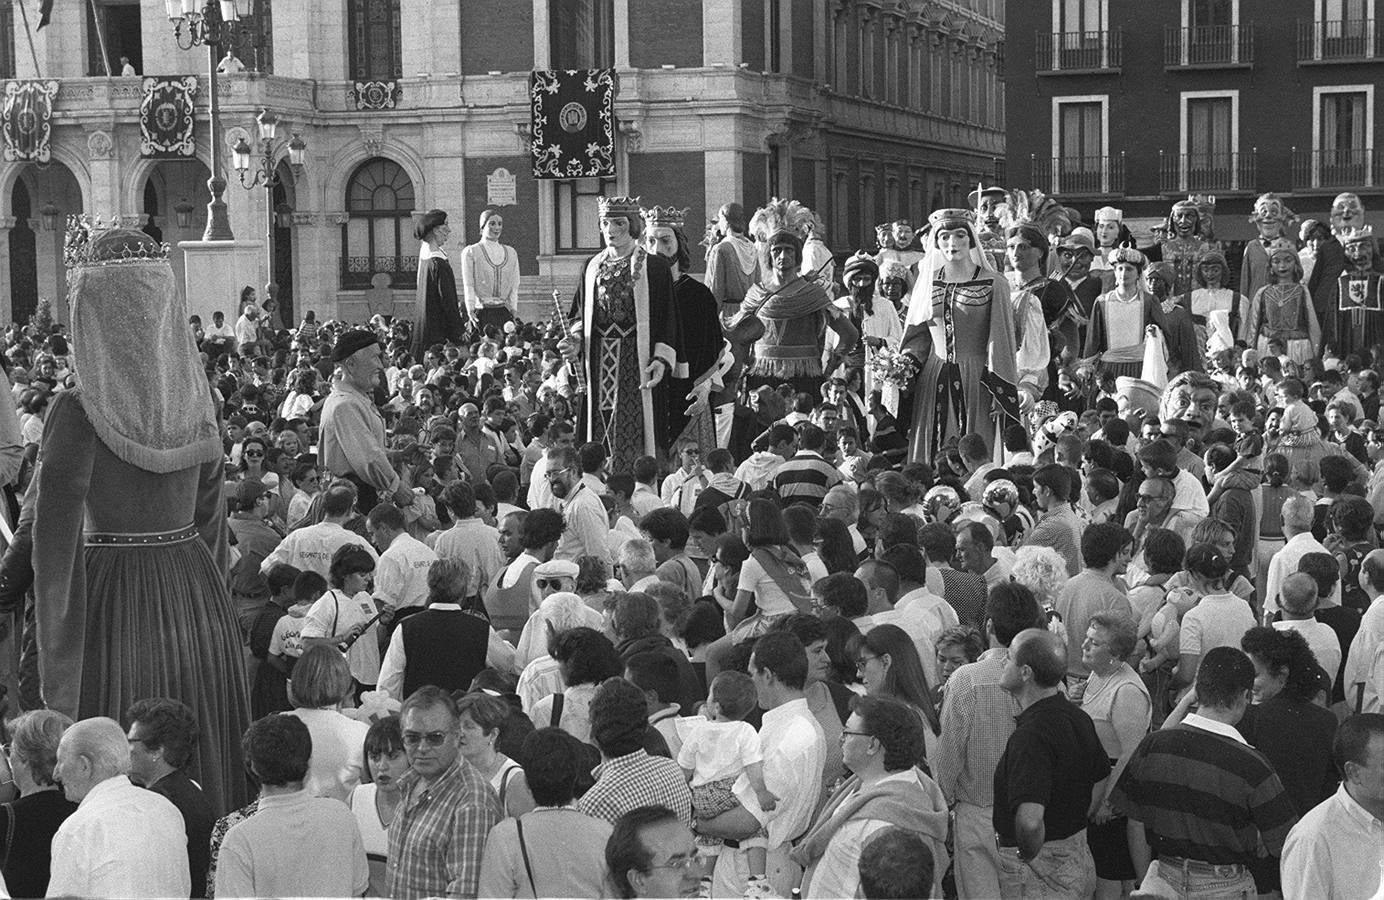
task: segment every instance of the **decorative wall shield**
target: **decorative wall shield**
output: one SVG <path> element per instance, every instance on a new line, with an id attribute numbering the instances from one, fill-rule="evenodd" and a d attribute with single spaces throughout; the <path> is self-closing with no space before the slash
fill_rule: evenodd
<path id="1" fill-rule="evenodd" d="M 143 78 L 143 96 L 140 107 L 140 156 L 154 158 L 194 158 L 196 153 L 194 131 L 195 118 L 193 101 L 198 89 L 199 82 L 196 76 L 164 76 Z"/>
<path id="2" fill-rule="evenodd" d="M 542 179 L 563 179 L 581 177 L 610 177 L 615 174 L 614 105 L 617 84 L 613 68 L 583 70 L 534 70 L 530 77 L 532 120 L 532 165 L 534 178 Z"/>
<path id="3" fill-rule="evenodd" d="M 19 161 L 50 162 L 51 117 L 53 102 L 61 86 L 57 80 L 37 81 L 9 81 L 5 83 L 3 104 L 0 108 L 0 130 L 3 134 L 3 159 L 10 162 Z"/>
<path id="4" fill-rule="evenodd" d="M 364 82 L 356 81 L 350 93 L 357 110 L 381 110 L 395 108 L 402 92 L 400 87 L 396 81 L 376 81 Z"/>

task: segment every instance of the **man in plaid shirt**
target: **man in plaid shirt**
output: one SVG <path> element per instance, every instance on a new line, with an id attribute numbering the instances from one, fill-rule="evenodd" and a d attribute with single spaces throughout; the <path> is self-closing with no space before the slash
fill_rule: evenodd
<path id="1" fill-rule="evenodd" d="M 577 802 L 577 808 L 588 815 L 612 822 L 631 810 L 645 806 L 662 806 L 672 810 L 685 825 L 691 826 L 691 792 L 681 768 L 670 758 L 650 755 L 644 748 L 644 733 L 649 729 L 647 704 L 643 690 L 623 678 L 613 677 L 602 683 L 590 705 L 591 735 L 602 755 L 602 763 L 597 772 L 597 781 Z"/>
<path id="2" fill-rule="evenodd" d="M 388 830 L 388 864 L 391 896 L 403 900 L 429 897 L 476 898 L 482 853 L 489 831 L 503 816 L 496 793 L 480 773 L 459 756 L 460 721 L 456 703 L 449 694 L 434 686 L 423 686 L 404 701 L 401 712 L 403 742 L 412 769 L 398 780 L 404 798 Z"/>

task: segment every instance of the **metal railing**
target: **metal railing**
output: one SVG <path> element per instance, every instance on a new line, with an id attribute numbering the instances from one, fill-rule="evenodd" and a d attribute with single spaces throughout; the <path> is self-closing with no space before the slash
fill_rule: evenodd
<path id="1" fill-rule="evenodd" d="M 364 290 L 371 289 L 373 276 L 382 273 L 390 276 L 390 287 L 398 290 L 416 285 L 417 256 L 347 256 L 339 258 L 340 268 L 340 290 Z"/>
<path id="2" fill-rule="evenodd" d="M 1171 154 L 1160 151 L 1160 193 L 1203 193 L 1249 191 L 1255 190 L 1257 175 L 1257 149 L 1246 153 Z"/>
<path id="3" fill-rule="evenodd" d="M 1299 19 L 1297 33 L 1297 58 L 1299 62 L 1349 62 L 1373 59 L 1380 57 L 1381 44 L 1377 20 L 1329 20 L 1323 21 Z"/>
<path id="4" fill-rule="evenodd" d="M 1035 66 L 1037 72 L 1091 71 L 1118 70 L 1122 63 L 1122 29 L 1103 31 L 1075 32 L 1037 32 L 1035 38 Z"/>
<path id="5" fill-rule="evenodd" d="M 1124 152 L 1110 156 L 1031 157 L 1031 182 L 1052 194 L 1071 197 L 1088 196 L 1122 195 L 1125 190 L 1126 159 Z"/>
<path id="6" fill-rule="evenodd" d="M 1254 60 L 1254 25 L 1227 26 L 1165 27 L 1164 46 L 1165 68 L 1191 67 L 1217 67 L 1251 65 Z"/>
<path id="7" fill-rule="evenodd" d="M 1369 188 L 1384 185 L 1384 154 L 1374 149 L 1358 148 L 1327 150 L 1302 150 L 1292 148 L 1292 182 L 1294 191 L 1315 189 L 1334 190 Z"/>

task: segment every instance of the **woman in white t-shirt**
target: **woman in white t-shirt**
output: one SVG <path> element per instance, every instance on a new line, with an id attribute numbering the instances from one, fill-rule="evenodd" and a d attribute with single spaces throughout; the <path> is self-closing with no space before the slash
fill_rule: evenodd
<path id="1" fill-rule="evenodd" d="M 332 646 L 345 654 L 358 690 L 373 689 L 377 682 L 381 664 L 378 637 L 378 606 L 370 593 L 376 559 L 361 544 L 349 543 L 335 550 L 330 566 L 331 589 L 315 602 L 307 614 L 301 633 L 305 647 L 316 645 Z"/>
<path id="2" fill-rule="evenodd" d="M 355 788 L 348 801 L 360 831 L 370 870 L 370 880 L 367 897 L 388 897 L 389 877 L 387 872 L 388 830 L 402 799 L 399 780 L 410 768 L 403 744 L 399 718 L 394 715 L 379 720 L 370 726 L 364 740 L 363 751 L 365 763 L 364 782 Z"/>
<path id="3" fill-rule="evenodd" d="M 331 646 L 319 644 L 308 648 L 295 666 L 288 688 L 289 697 L 295 708 L 286 714 L 295 716 L 306 724 L 312 739 L 312 752 L 305 787 L 312 797 L 331 797 L 345 803 L 360 780 L 363 765 L 364 741 L 369 726 L 349 718 L 340 711 L 342 704 L 351 693 L 352 681 L 350 673 L 340 652 Z"/>
<path id="4" fill-rule="evenodd" d="M 795 612 L 811 612 L 811 598 L 808 567 L 790 544 L 788 531 L 781 512 L 773 502 L 766 500 L 752 500 L 748 508 L 748 523 L 743 537 L 751 555 L 741 566 L 735 600 L 727 618 L 734 643 L 757 637 L 769 629 L 773 623 Z"/>
<path id="5" fill-rule="evenodd" d="M 526 782 L 523 767 L 496 748 L 501 732 L 510 716 L 511 711 L 507 701 L 480 691 L 472 691 L 462 697 L 458 703 L 460 718 L 460 753 L 494 788 L 506 816 L 520 816 L 532 810 L 535 804 Z"/>

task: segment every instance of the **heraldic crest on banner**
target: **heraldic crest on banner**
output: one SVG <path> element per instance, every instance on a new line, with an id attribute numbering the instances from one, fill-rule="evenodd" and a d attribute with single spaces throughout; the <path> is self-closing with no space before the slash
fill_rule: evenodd
<path id="1" fill-rule="evenodd" d="M 147 158 L 195 158 L 194 111 L 193 100 L 198 90 L 199 82 L 197 76 L 172 76 L 168 77 L 145 77 L 142 83 L 144 93 L 140 108 L 140 155 Z"/>
<path id="2" fill-rule="evenodd" d="M 53 102 L 61 86 L 57 80 L 36 81 L 9 81 L 5 83 L 3 104 L 0 108 L 0 130 L 3 134 L 3 159 L 8 162 L 23 161 L 46 163 L 51 160 L 51 118 Z"/>
<path id="3" fill-rule="evenodd" d="M 562 179 L 580 177 L 609 177 L 615 175 L 614 110 L 616 80 L 613 68 L 583 70 L 534 70 L 530 77 L 532 113 L 532 165 L 534 177 L 541 179 Z"/>

